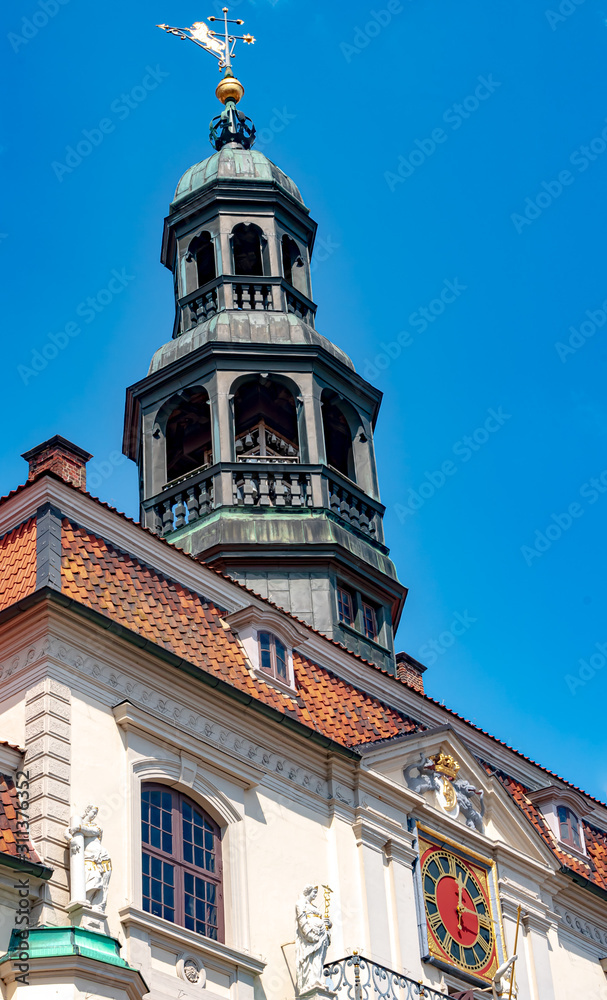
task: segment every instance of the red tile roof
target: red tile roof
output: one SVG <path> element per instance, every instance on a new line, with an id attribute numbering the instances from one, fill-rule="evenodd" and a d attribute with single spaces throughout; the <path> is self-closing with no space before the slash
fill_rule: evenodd
<path id="1" fill-rule="evenodd" d="M 19 818 L 19 806 L 16 787 L 13 778 L 9 776 L 0 775 L 0 855 L 4 854 L 25 861 L 40 864 L 41 862 L 29 839 L 25 840 L 20 836 L 18 824 Z M 26 850 L 18 850 L 18 844 L 24 846 Z"/>
<path id="2" fill-rule="evenodd" d="M 494 774 L 506 789 L 520 809 L 524 813 L 563 866 L 607 892 L 607 834 L 586 821 L 582 821 L 586 847 L 589 858 L 588 862 L 567 851 L 558 841 L 539 808 L 531 802 L 527 795 L 529 789 L 503 772 L 487 767 L 487 771 Z"/>
<path id="3" fill-rule="evenodd" d="M 319 733 L 346 746 L 409 731 L 416 727 L 412 720 L 295 653 L 294 660 L 297 695 L 290 696 L 252 674 L 241 646 L 232 631 L 222 626 L 220 610 L 212 603 L 94 535 L 64 519 L 62 526 L 62 593 L 97 611 L 252 697 L 286 714 Z"/>
<path id="4" fill-rule="evenodd" d="M 21 525 L 9 532 L 0 539 L 0 612 L 36 590 L 36 518 L 32 517 Z"/>

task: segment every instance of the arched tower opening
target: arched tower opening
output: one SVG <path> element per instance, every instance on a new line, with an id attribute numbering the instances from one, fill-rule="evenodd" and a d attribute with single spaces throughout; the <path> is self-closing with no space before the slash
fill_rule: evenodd
<path id="1" fill-rule="evenodd" d="M 283 273 L 286 281 L 303 294 L 308 295 L 309 291 L 307 285 L 305 263 L 299 247 L 295 240 L 285 234 L 282 238 L 281 245 L 282 251 Z"/>
<path id="2" fill-rule="evenodd" d="M 299 461 L 300 451 L 295 398 L 289 388 L 278 379 L 262 376 L 255 376 L 240 384 L 234 395 L 235 451 L 238 461 L 281 459 L 294 462 Z"/>
<path id="3" fill-rule="evenodd" d="M 212 464 L 212 447 L 209 397 L 204 389 L 197 387 L 181 394 L 170 411 L 166 425 L 166 450 L 167 482 L 173 481 Z"/>
<path id="4" fill-rule="evenodd" d="M 262 276 L 267 273 L 267 241 L 260 227 L 253 223 L 240 223 L 234 227 L 231 238 L 233 261 L 233 274 L 240 276 Z"/>
<path id="5" fill-rule="evenodd" d="M 203 231 L 191 241 L 188 247 L 186 262 L 194 264 L 193 273 L 194 282 L 189 290 L 192 291 L 205 285 L 216 277 L 215 251 L 211 235 L 208 231 Z"/>
<path id="6" fill-rule="evenodd" d="M 353 446 L 353 431 L 344 406 L 340 401 L 338 396 L 333 390 L 324 389 L 321 397 L 323 426 L 327 465 L 341 473 L 352 481 L 356 481 L 356 473 Z"/>

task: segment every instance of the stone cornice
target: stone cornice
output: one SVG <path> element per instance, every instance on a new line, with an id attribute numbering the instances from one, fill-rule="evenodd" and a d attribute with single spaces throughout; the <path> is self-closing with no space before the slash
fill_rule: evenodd
<path id="1" fill-rule="evenodd" d="M 98 986 L 112 990 L 121 990 L 129 1000 L 141 1000 L 149 995 L 148 988 L 139 971 L 135 969 L 106 963 L 80 955 L 65 955 L 30 958 L 28 976 L 30 988 L 36 990 L 45 985 L 56 984 L 65 984 L 71 986 L 77 981 L 84 984 L 90 984 L 91 990 Z M 8 986 L 23 974 L 20 961 L 8 960 L 0 963 L 0 979 Z"/>
<path id="2" fill-rule="evenodd" d="M 267 963 L 263 958 L 236 949 L 224 944 L 190 931 L 183 927 L 174 925 L 132 906 L 125 906 L 118 912 L 124 928 L 134 927 L 139 931 L 143 930 L 151 937 L 164 940 L 172 945 L 178 945 L 181 952 L 186 944 L 193 952 L 215 962 L 219 960 L 241 970 L 250 975 L 255 976 L 261 975 Z"/>

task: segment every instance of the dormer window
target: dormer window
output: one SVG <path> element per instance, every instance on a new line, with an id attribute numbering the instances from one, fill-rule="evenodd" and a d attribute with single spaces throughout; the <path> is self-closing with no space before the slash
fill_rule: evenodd
<path id="1" fill-rule="evenodd" d="M 350 592 L 341 587 L 337 587 L 337 594 L 339 621 L 347 625 L 352 626 L 354 622 L 354 617 L 353 598 Z"/>
<path id="2" fill-rule="evenodd" d="M 283 643 L 274 635 L 268 632 L 259 632 L 259 643 L 260 668 L 268 673 L 275 678 L 285 683 L 288 683 L 288 665 L 287 650 Z"/>
<path id="3" fill-rule="evenodd" d="M 362 612 L 362 618 L 363 630 L 366 637 L 375 641 L 377 641 L 378 634 L 377 625 L 377 618 L 375 609 L 369 604 L 363 601 L 361 606 Z"/>
<path id="4" fill-rule="evenodd" d="M 557 808 L 557 813 L 559 825 L 559 838 L 562 843 L 567 844 L 577 850 L 582 852 L 582 846 L 580 832 L 580 826 L 578 818 L 574 812 L 568 807 L 560 804 Z"/>
<path id="5" fill-rule="evenodd" d="M 534 791 L 527 792 L 527 796 L 533 804 L 539 808 L 558 843 L 565 849 L 583 857 L 587 855 L 582 819 L 588 815 L 589 810 L 583 797 L 571 789 L 550 785 Z"/>

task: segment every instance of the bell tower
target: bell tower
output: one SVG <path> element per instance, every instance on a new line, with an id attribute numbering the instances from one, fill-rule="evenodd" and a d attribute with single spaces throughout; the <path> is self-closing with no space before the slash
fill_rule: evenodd
<path id="1" fill-rule="evenodd" d="M 406 596 L 385 546 L 373 442 L 381 393 L 357 374 L 348 355 L 316 331 L 310 272 L 316 227 L 295 183 L 254 146 L 255 126 L 236 106 L 244 91 L 228 68 L 216 91 L 225 108 L 211 126 L 213 155 L 188 169 L 179 182 L 165 222 L 161 260 L 174 276 L 175 318 L 172 339 L 154 353 L 147 376 L 127 390 L 123 452 L 139 465 L 141 523 L 197 558 L 216 567 L 381 667 L 395 673 L 393 636 Z"/>

